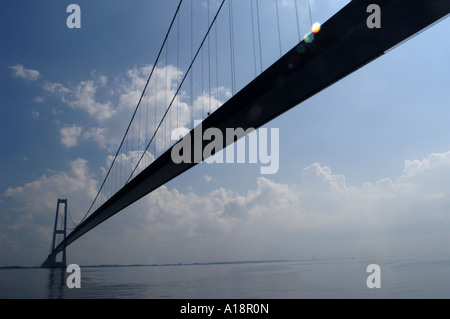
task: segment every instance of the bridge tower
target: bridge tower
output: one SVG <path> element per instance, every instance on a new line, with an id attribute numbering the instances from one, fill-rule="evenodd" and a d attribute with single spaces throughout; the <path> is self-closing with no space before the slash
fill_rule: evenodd
<path id="1" fill-rule="evenodd" d="M 47 258 L 41 266 L 41 268 L 67 268 L 66 254 L 66 250 L 65 246 L 62 250 L 55 250 L 57 244 L 56 240 L 58 234 L 63 236 L 62 240 L 66 240 L 67 218 L 67 199 L 58 199 L 56 213 L 53 235 L 51 251 Z M 57 223 L 60 217 L 60 206 L 64 204 L 62 220 L 60 220 L 60 224 Z"/>

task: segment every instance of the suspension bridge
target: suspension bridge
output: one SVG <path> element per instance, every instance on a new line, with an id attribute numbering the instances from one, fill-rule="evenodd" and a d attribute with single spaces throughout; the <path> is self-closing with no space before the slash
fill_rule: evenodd
<path id="1" fill-rule="evenodd" d="M 207 158 L 203 151 L 200 159 L 191 154 L 191 161 L 175 163 L 171 156 L 174 148 L 187 135 L 203 134 L 207 129 L 216 128 L 225 134 L 227 128 L 240 129 L 232 141 L 225 139 L 217 144 L 225 147 L 244 137 L 248 129 L 258 128 L 396 47 L 425 29 L 447 17 L 450 12 L 450 2 L 446 0 L 355 0 L 348 3 L 323 24 L 313 23 L 313 10 L 310 0 L 256 0 L 236 1 L 230 0 L 208 1 L 180 0 L 139 100 L 115 156 L 111 156 L 108 170 L 97 194 L 82 220 L 67 234 L 68 200 L 58 200 L 51 250 L 42 267 L 66 267 L 66 247 L 109 218 Z M 373 27 L 369 21 L 373 13 L 369 9 L 375 3 L 379 9 L 379 26 Z M 208 141 L 195 144 L 195 139 L 190 139 L 191 149 L 204 149 Z"/>

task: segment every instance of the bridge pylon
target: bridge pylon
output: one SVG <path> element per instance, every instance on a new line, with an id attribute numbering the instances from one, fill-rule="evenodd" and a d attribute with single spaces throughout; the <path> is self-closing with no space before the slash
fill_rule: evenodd
<path id="1" fill-rule="evenodd" d="M 47 258 L 41 266 L 41 268 L 67 268 L 66 253 L 66 249 L 65 247 L 59 250 L 55 249 L 57 235 L 62 235 L 65 241 L 67 233 L 67 199 L 58 199 L 56 213 L 53 235 L 51 251 Z M 58 223 L 60 216 L 60 206 L 64 204 L 62 220 Z"/>

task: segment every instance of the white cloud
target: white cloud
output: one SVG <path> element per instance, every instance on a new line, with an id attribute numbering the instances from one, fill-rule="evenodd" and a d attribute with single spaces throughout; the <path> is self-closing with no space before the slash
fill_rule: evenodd
<path id="1" fill-rule="evenodd" d="M 204 177 L 206 182 L 208 182 L 208 183 L 212 181 L 212 177 L 210 176 L 205 174 Z"/>
<path id="2" fill-rule="evenodd" d="M 95 98 L 97 87 L 93 81 L 81 81 L 74 90 L 72 98 L 67 101 L 68 105 L 74 108 L 78 108 L 85 111 L 92 117 L 101 122 L 105 121 L 113 116 L 115 112 L 112 106 L 111 102 L 99 103 Z"/>
<path id="3" fill-rule="evenodd" d="M 21 78 L 27 81 L 37 81 L 41 76 L 39 71 L 25 68 L 21 65 L 16 65 L 14 66 L 10 66 L 9 68 L 13 70 L 13 76 L 17 78 Z"/>
<path id="4" fill-rule="evenodd" d="M 84 130 L 83 138 L 96 143 L 99 147 L 112 152 L 116 150 L 121 141 L 147 81 L 152 68 L 151 64 L 127 70 L 124 74 L 117 76 L 111 81 L 105 76 L 94 71 L 91 72 L 91 79 L 85 80 L 73 85 L 66 85 L 61 83 L 48 81 L 43 84 L 43 90 L 58 99 L 70 108 L 82 111 L 98 123 Z M 140 107 L 129 133 L 134 142 L 139 141 L 139 148 L 145 148 L 173 98 L 182 75 L 182 71 L 174 66 L 169 65 L 156 68 Z M 191 124 L 191 113 L 190 98 L 182 89 L 174 102 L 154 140 L 158 154 L 171 144 L 170 136 L 173 130 L 180 127 L 190 128 Z M 211 94 L 203 91 L 192 100 L 194 120 L 201 120 L 205 117 L 207 112 L 214 111 L 224 103 L 231 96 L 231 92 L 226 87 L 212 88 Z M 69 123 L 80 128 L 81 123 Z M 150 148 L 155 151 L 155 145 Z M 43 101 L 43 97 L 36 100 Z M 76 133 L 72 129 L 71 133 Z"/>
<path id="5" fill-rule="evenodd" d="M 113 116 L 115 112 L 110 101 L 108 101 L 103 103 L 96 101 L 97 85 L 93 80 L 82 81 L 72 88 L 69 88 L 60 83 L 49 82 L 45 83 L 43 87 L 45 91 L 54 95 L 61 99 L 62 102 L 66 103 L 69 107 L 82 110 L 89 114 L 93 118 L 100 122 L 107 120 Z M 103 81 L 101 77 L 99 81 Z"/>
<path id="6" fill-rule="evenodd" d="M 64 97 L 72 91 L 60 83 L 46 82 L 43 87 L 44 90 L 50 93 L 54 94 L 58 96 L 64 101 L 65 101 L 65 98 Z"/>
<path id="7" fill-rule="evenodd" d="M 41 211 L 53 207 L 56 202 L 55 198 L 60 198 L 86 196 L 92 198 L 96 190 L 96 182 L 89 177 L 89 169 L 87 165 L 87 161 L 83 159 L 78 159 L 69 163 L 70 169 L 68 172 L 53 172 L 52 176 L 43 175 L 37 180 L 20 187 L 8 188 L 4 195 L 7 197 L 13 197 L 17 200 L 23 201 L 25 205 L 20 207 L 16 207 L 15 210 L 18 209 L 30 212 L 36 210 Z"/>
<path id="8" fill-rule="evenodd" d="M 387 178 L 375 183 L 366 183 L 359 187 L 347 185 L 345 176 L 333 174 L 331 169 L 315 163 L 304 169 L 298 185 L 286 185 L 262 177 L 258 179 L 256 187 L 243 195 L 220 187 L 203 196 L 193 193 L 184 193 L 163 186 L 131 206 L 69 247 L 71 261 L 79 263 L 146 263 L 152 256 L 155 263 L 261 259 L 364 256 L 378 254 L 399 254 L 448 252 L 449 248 L 441 243 L 450 240 L 448 230 L 450 226 L 450 155 L 442 152 L 418 161 L 405 161 L 405 171 L 396 178 Z M 90 176 L 86 161 L 81 159 L 71 163 L 69 173 L 56 172 L 25 185 L 7 190 L 1 203 L 3 211 L 7 212 L 9 224 L 3 222 L 5 245 L 11 244 L 20 251 L 29 249 L 27 240 L 21 237 L 25 228 L 29 236 L 49 244 L 56 198 L 69 197 L 72 212 L 84 212 L 97 190 L 97 184 Z M 117 161 L 124 163 L 128 160 L 124 154 Z M 41 249 L 40 258 L 47 253 Z M 129 153 L 130 158 L 140 154 Z M 412 162 L 415 168 L 412 175 Z"/>
<path id="9" fill-rule="evenodd" d="M 97 83 L 99 83 L 100 86 L 105 86 L 108 82 L 108 77 L 102 74 L 98 74 L 96 70 L 94 70 L 91 72 L 91 76 L 95 79 L 96 79 Z"/>
<path id="10" fill-rule="evenodd" d="M 152 67 L 153 66 L 147 65 L 139 68 L 135 67 L 126 71 L 126 76 L 115 80 L 118 84 L 116 90 L 119 94 L 119 108 L 123 109 L 134 110 L 138 102 L 144 88 Z M 174 70 L 170 69 L 168 72 L 168 78 L 170 79 Z M 160 86 L 165 88 L 164 84 L 161 80 Z"/>
<path id="11" fill-rule="evenodd" d="M 33 101 L 36 103 L 43 103 L 44 102 L 44 98 L 42 97 L 36 97 Z"/>
<path id="12" fill-rule="evenodd" d="M 92 140 L 96 142 L 101 148 L 107 148 L 108 142 L 108 129 L 103 127 L 94 127 L 83 133 L 83 138 L 87 139 L 88 140 Z"/>
<path id="13" fill-rule="evenodd" d="M 35 119 L 38 119 L 40 117 L 40 113 L 38 111 L 34 110 L 31 112 L 31 116 Z"/>
<path id="14" fill-rule="evenodd" d="M 82 132 L 82 128 L 74 125 L 69 127 L 65 127 L 60 130 L 61 138 L 61 143 L 67 148 L 69 148 L 74 147 L 78 145 L 78 139 L 80 136 Z"/>
<path id="15" fill-rule="evenodd" d="M 254 259 L 368 256 L 394 254 L 411 254 L 449 252 L 448 248 L 439 242 L 444 239 L 449 241 L 450 208 L 450 159 L 446 153 L 431 155 L 415 164 L 427 167 L 413 175 L 409 174 L 410 161 L 405 162 L 405 172 L 396 179 L 388 178 L 375 183 L 366 183 L 360 187 L 348 186 L 344 176 L 333 174 L 331 169 L 316 163 L 303 170 L 300 183 L 296 186 L 278 183 L 262 177 L 258 179 L 256 188 L 243 195 L 221 188 L 213 190 L 204 197 L 193 193 L 184 194 L 163 186 L 117 217 L 114 228 L 118 235 L 108 243 L 109 253 L 105 250 L 98 262 L 103 258 L 111 262 L 145 262 L 152 257 L 155 262 L 195 262 L 219 260 L 243 260 Z M 137 254 L 130 253 L 122 261 L 111 257 L 116 249 L 124 249 L 133 242 Z M 430 167 L 429 162 L 437 163 Z"/>
<path id="16" fill-rule="evenodd" d="M 428 170 L 428 171 L 432 171 L 436 169 L 440 169 L 444 168 L 448 169 L 450 164 L 450 152 L 445 153 L 433 153 L 427 158 L 420 160 L 409 160 L 405 161 L 404 178 L 413 177 Z"/>
<path id="17" fill-rule="evenodd" d="M 45 90 L 51 93 L 57 93 L 61 92 L 65 93 L 66 92 L 70 92 L 70 90 L 66 88 L 61 84 L 60 83 L 56 83 L 46 82 L 44 85 L 44 90 Z"/>
<path id="18" fill-rule="evenodd" d="M 130 151 L 126 154 L 122 153 L 118 155 L 115 161 L 116 168 L 119 167 L 123 175 L 129 178 L 134 169 L 135 171 L 133 177 L 137 175 L 146 167 L 154 161 L 154 156 L 150 152 L 146 151 L 144 155 L 143 150 L 137 151 Z M 111 165 L 113 160 L 114 160 L 114 156 L 107 156 L 107 168 L 102 168 L 106 172 Z"/>
<path id="19" fill-rule="evenodd" d="M 59 115 L 63 113 L 61 110 L 57 110 L 56 108 L 52 108 L 51 111 L 53 116 L 55 116 Z"/>
<path id="20" fill-rule="evenodd" d="M 68 171 L 53 172 L 49 175 L 44 175 L 34 181 L 21 186 L 8 188 L 3 195 L 1 204 L 0 231 L 2 238 L 0 242 L 0 258 L 2 266 L 14 264 L 36 266 L 42 263 L 49 251 L 55 214 L 56 203 L 58 198 L 67 198 L 70 212 L 76 222 L 80 221 L 87 209 L 88 204 L 95 196 L 98 186 L 97 182 L 91 178 L 86 159 L 78 159 L 69 163 Z M 68 226 L 73 225 L 68 220 Z"/>

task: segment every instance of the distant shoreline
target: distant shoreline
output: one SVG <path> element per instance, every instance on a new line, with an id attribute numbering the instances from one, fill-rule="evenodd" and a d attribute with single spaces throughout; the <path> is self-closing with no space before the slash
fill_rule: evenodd
<path id="1" fill-rule="evenodd" d="M 288 260 L 259 260 L 237 261 L 229 261 L 207 262 L 183 263 L 176 263 L 154 264 L 131 264 L 127 265 L 115 264 L 107 265 L 103 264 L 99 265 L 80 265 L 81 268 L 114 268 L 137 267 L 163 267 L 186 266 L 195 266 L 218 265 L 247 264 L 274 263 L 301 262 L 317 262 L 331 260 L 355 260 L 358 258 L 309 258 L 311 259 Z M 41 266 L 32 266 L 28 267 L 18 266 L 1 266 L 0 270 L 13 269 L 41 269 Z"/>
<path id="2" fill-rule="evenodd" d="M 198 262 L 192 263 L 182 263 L 174 264 L 176 263 L 160 264 L 144 264 L 122 265 L 101 265 L 81 266 L 84 268 L 110 267 L 158 267 L 189 266 L 212 265 L 216 265 L 239 264 L 244 264 L 267 263 L 282 263 L 287 262 L 306 261 L 304 260 L 262 260 L 258 261 L 240 261 L 218 262 L 206 262 L 202 263 Z"/>
<path id="3" fill-rule="evenodd" d="M 150 267 L 187 266 L 212 265 L 240 264 L 270 263 L 294 262 L 299 261 L 308 261 L 306 260 L 267 260 L 253 261 L 240 261 L 218 262 L 206 262 L 202 263 L 198 262 L 192 263 L 182 263 L 174 264 L 176 263 L 158 264 L 138 264 L 122 265 L 118 264 L 106 265 L 93 265 L 79 266 L 85 268 L 114 268 L 137 267 Z M 2 266 L 0 269 L 39 269 L 42 267 L 36 266 L 24 267 L 22 266 Z"/>

